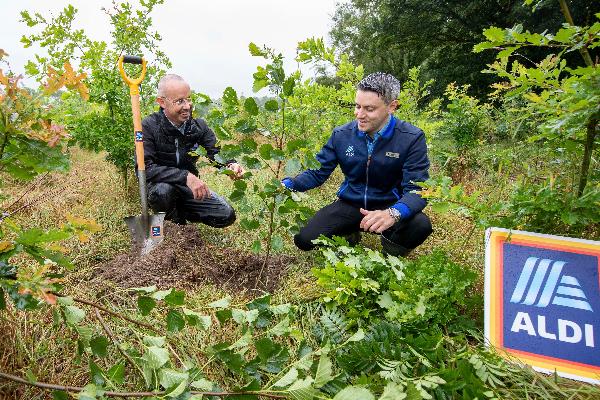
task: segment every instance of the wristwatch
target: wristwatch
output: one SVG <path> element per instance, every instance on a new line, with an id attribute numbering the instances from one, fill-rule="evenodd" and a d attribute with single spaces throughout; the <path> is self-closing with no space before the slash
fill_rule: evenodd
<path id="1" fill-rule="evenodd" d="M 401 219 L 401 215 L 400 211 L 394 208 L 391 207 L 387 209 L 391 217 L 393 217 L 396 223 L 400 221 Z"/>

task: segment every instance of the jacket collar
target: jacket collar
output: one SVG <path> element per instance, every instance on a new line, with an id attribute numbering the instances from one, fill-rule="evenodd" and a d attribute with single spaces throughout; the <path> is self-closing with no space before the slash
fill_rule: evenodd
<path id="1" fill-rule="evenodd" d="M 387 124 L 382 130 L 377 133 L 379 133 L 381 138 L 386 139 L 390 138 L 393 134 L 396 125 L 397 119 L 394 115 L 391 115 L 390 118 L 389 122 Z M 358 124 L 356 120 L 352 123 L 354 124 L 353 130 L 354 128 L 356 131 L 358 136 L 362 137 L 366 137 L 367 133 L 363 131 L 358 130 Z"/>

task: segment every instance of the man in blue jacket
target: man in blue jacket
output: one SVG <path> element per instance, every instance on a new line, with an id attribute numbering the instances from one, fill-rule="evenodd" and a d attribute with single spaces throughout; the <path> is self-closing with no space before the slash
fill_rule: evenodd
<path id="1" fill-rule="evenodd" d="M 424 132 L 418 128 L 393 116 L 398 104 L 397 98 L 400 91 L 400 82 L 390 74 L 378 72 L 369 75 L 358 83 L 355 101 L 355 120 L 333 130 L 331 137 L 315 158 L 322 164 L 319 169 L 307 170 L 293 178 L 286 177 L 281 181 L 288 189 L 301 192 L 317 187 L 324 183 L 339 164 L 345 178 L 337 193 L 337 200 L 321 209 L 294 238 L 295 245 L 302 250 L 310 250 L 316 246 L 311 242 L 322 234 L 326 236 L 345 236 L 355 243 L 360 239 L 359 230 L 381 234 L 382 250 L 388 254 L 403 256 L 426 240 L 432 231 L 431 220 L 422 212 L 427 202 L 419 195 L 420 187 L 415 183 L 428 180 L 429 163 Z"/>

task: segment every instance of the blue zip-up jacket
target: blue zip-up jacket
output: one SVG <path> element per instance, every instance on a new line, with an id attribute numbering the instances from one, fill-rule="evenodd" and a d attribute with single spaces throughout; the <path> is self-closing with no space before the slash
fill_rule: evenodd
<path id="1" fill-rule="evenodd" d="M 414 182 L 424 182 L 429 178 L 428 171 L 429 163 L 425 138 L 423 131 L 409 123 L 398 119 L 392 116 L 390 122 L 375 142 L 370 157 L 368 153 L 368 141 L 367 134 L 358 130 L 357 122 L 353 121 L 334 129 L 330 138 L 315 158 L 322 164 L 319 169 L 307 170 L 293 178 L 285 178 L 286 186 L 301 192 L 317 187 L 324 183 L 339 163 L 345 178 L 337 193 L 338 197 L 350 203 L 368 210 L 377 210 L 393 207 L 401 211 L 403 218 L 407 216 L 407 207 L 410 215 L 422 211 L 427 202 L 417 193 L 421 188 Z"/>

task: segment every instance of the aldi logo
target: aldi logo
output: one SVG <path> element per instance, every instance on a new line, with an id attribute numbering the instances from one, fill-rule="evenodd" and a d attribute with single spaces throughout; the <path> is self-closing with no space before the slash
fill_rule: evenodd
<path id="1" fill-rule="evenodd" d="M 511 358 L 517 358 L 539 370 L 589 382 L 600 383 L 600 297 L 600 242 L 492 228 L 486 232 L 485 331 L 489 343 Z"/>

